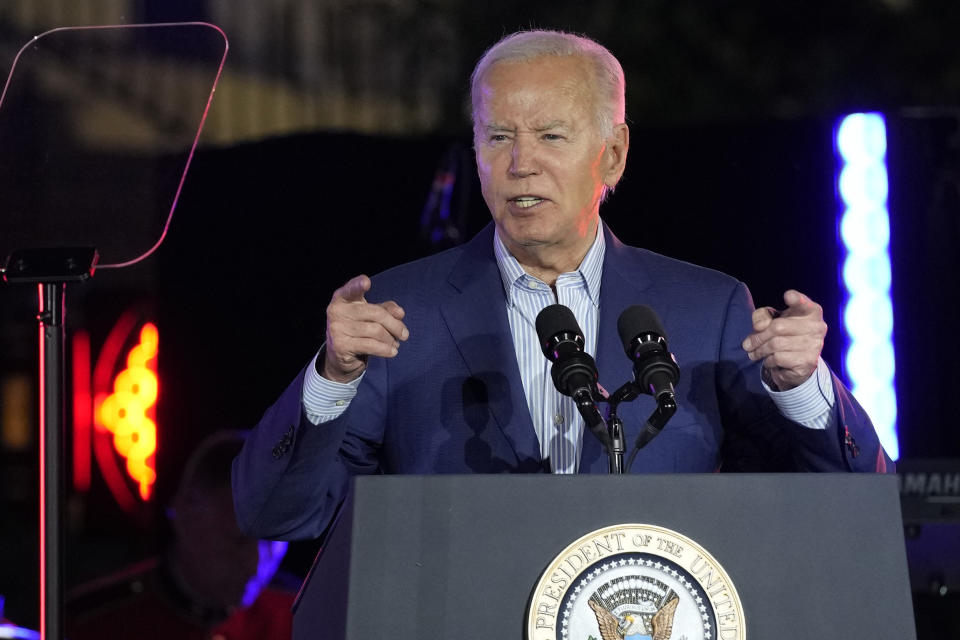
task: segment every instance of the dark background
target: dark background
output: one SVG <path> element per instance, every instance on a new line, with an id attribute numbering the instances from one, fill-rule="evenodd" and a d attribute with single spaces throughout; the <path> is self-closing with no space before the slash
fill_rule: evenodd
<path id="1" fill-rule="evenodd" d="M 907 459 L 960 458 L 960 436 L 953 419 L 953 392 L 957 387 L 960 263 L 960 167 L 956 101 L 960 85 L 960 55 L 955 44 L 960 8 L 955 2 L 860 1 L 837 4 L 798 2 L 595 2 L 525 3 L 522 10 L 507 2 L 349 2 L 329 11 L 320 52 L 342 70 L 321 92 L 340 92 L 360 105 L 395 97 L 397 121 L 375 111 L 369 120 L 325 122 L 323 108 L 299 121 L 278 105 L 279 86 L 305 91 L 322 82 L 302 71 L 293 35 L 302 3 L 276 1 L 255 10 L 269 19 L 232 31 L 227 67 L 165 243 L 151 259 L 122 271 L 100 271 L 91 282 L 68 289 L 68 327 L 88 329 L 97 342 L 125 307 L 138 306 L 157 319 L 161 335 L 157 501 L 136 521 L 118 510 L 96 474 L 90 494 L 70 496 L 67 576 L 71 586 L 154 552 L 162 529 L 162 503 L 171 495 L 186 454 L 204 435 L 220 428 L 250 428 L 323 340 L 323 313 L 332 290 L 357 272 L 372 273 L 452 244 L 430 240 L 437 218 L 424 211 L 438 169 L 456 174 L 449 229 L 466 238 L 490 219 L 479 196 L 463 105 L 469 71 L 482 50 L 505 32 L 530 25 L 586 32 L 612 49 L 626 68 L 632 144 L 625 178 L 601 213 L 621 240 L 730 273 L 748 283 L 758 304 L 778 305 L 783 289 L 794 286 L 823 304 L 830 329 L 824 355 L 838 371 L 841 360 L 835 164 L 832 138 L 839 115 L 855 110 L 884 110 L 890 125 L 892 253 L 901 456 Z M 0 448 L 0 593 L 7 596 L 6 616 L 36 627 L 36 441 L 21 448 Z M 0 287 L 0 375 L 36 377 L 35 293 L 31 287 Z M 132 3 L 126 15 L 99 21 L 231 20 L 255 4 L 157 1 Z M 0 71 L 6 70 L 20 44 L 39 31 L 43 2 L 0 11 Z M 942 617 L 955 600 L 925 595 L 930 575 L 920 574 L 914 582 L 922 631 L 957 623 Z M 292 546 L 286 568 L 302 575 L 317 545 L 305 543 Z M 102 163 L 174 163 L 173 153 L 148 160 L 103 150 Z M 127 198 L 122 186 L 106 184 L 87 190 L 91 198 Z M 436 117 L 420 121 L 408 114 L 429 95 Z M 237 93 L 230 74 L 242 75 L 259 88 L 251 97 Z M 0 189 L 30 191 L 52 186 L 17 183 L 0 175 Z M 65 24 L 91 23 L 97 16 L 77 16 L 54 2 Z M 955 568 L 960 558 L 945 556 L 941 565 Z M 430 86 L 404 91 L 415 79 Z"/>

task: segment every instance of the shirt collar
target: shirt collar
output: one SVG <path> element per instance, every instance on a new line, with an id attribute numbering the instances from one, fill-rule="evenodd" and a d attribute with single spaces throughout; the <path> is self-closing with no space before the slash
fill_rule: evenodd
<path id="1" fill-rule="evenodd" d="M 596 236 L 592 244 L 575 273 L 579 274 L 586 286 L 587 292 L 594 306 L 599 306 L 600 287 L 605 249 L 605 240 L 602 228 L 602 223 L 598 223 Z M 505 246 L 497 229 L 494 235 L 494 250 L 498 268 L 500 272 L 508 305 L 512 305 L 513 288 L 525 277 L 529 277 L 516 259 Z"/>

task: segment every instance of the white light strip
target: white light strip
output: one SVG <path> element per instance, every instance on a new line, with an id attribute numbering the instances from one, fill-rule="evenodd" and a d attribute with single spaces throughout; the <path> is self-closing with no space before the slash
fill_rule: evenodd
<path id="1" fill-rule="evenodd" d="M 845 250 L 841 276 L 846 289 L 846 304 L 844 310 L 844 327 L 847 340 L 844 364 L 846 376 L 852 385 L 852 392 L 871 417 L 885 451 L 895 460 L 899 458 L 893 334 L 893 307 L 891 299 L 891 270 L 889 250 L 890 229 L 887 199 L 889 188 L 886 161 L 886 124 L 880 113 L 855 113 L 842 119 L 836 133 L 836 146 L 841 166 L 837 182 L 842 209 L 839 227 L 840 238 Z"/>

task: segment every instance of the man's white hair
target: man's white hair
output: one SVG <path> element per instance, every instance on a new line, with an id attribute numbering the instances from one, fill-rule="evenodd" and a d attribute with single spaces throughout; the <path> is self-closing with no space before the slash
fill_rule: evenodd
<path id="1" fill-rule="evenodd" d="M 604 137 L 612 135 L 614 126 L 625 122 L 625 80 L 621 65 L 609 50 L 587 37 L 565 32 L 548 30 L 530 30 L 513 33 L 503 38 L 487 50 L 477 63 L 471 76 L 471 111 L 475 129 L 477 125 L 477 114 L 480 104 L 480 86 L 488 70 L 494 65 L 501 62 L 523 62 L 546 56 L 578 56 L 590 64 L 597 94 L 594 101 L 595 116 L 598 132 Z"/>

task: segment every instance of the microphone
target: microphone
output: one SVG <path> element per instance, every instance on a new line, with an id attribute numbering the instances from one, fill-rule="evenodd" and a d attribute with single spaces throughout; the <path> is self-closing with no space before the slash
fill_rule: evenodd
<path id="1" fill-rule="evenodd" d="M 564 305 L 556 304 L 545 307 L 538 315 L 535 324 L 540 346 L 546 358 L 552 362 L 551 374 L 556 388 L 562 394 L 573 397 L 577 408 L 587 427 L 601 442 L 608 452 L 612 450 L 613 444 L 605 422 L 594 400 L 601 398 L 597 386 L 598 372 L 594 359 L 584 351 L 584 337 L 572 311 Z"/>
<path id="2" fill-rule="evenodd" d="M 657 315 L 650 307 L 643 305 L 633 305 L 624 310 L 618 319 L 618 331 L 627 356 L 634 362 L 634 377 L 641 391 L 654 396 L 659 404 L 665 401 L 675 403 L 673 386 L 679 379 L 679 368 L 673 356 L 668 350 L 665 332 Z"/>
<path id="3" fill-rule="evenodd" d="M 575 317 L 569 308 L 560 304 L 554 304 L 544 308 L 538 315 L 535 322 L 536 329 L 542 351 L 547 359 L 554 363 L 551 372 L 554 383 L 560 393 L 574 398 L 585 393 L 592 399 L 598 395 L 597 387 L 598 373 L 594 358 L 584 351 L 584 337 Z"/>
<path id="4" fill-rule="evenodd" d="M 634 450 L 627 464 L 627 469 L 631 468 L 637 453 L 659 434 L 677 409 L 673 385 L 679 379 L 679 367 L 667 347 L 666 334 L 657 315 L 651 308 L 644 305 L 634 305 L 624 310 L 618 319 L 618 329 L 626 354 L 635 363 L 633 368 L 635 384 L 639 391 L 655 396 L 657 408 L 647 421 L 637 438 Z"/>

